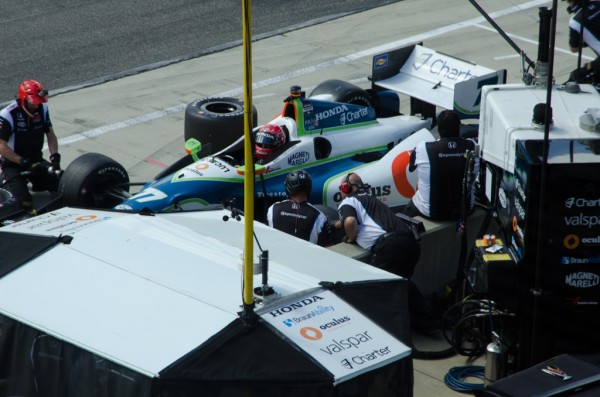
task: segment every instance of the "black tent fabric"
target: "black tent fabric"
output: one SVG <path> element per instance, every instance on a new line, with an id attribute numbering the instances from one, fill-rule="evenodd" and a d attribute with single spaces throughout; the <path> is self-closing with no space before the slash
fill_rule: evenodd
<path id="1" fill-rule="evenodd" d="M 0 367 L 0 396 L 79 397 L 85 396 L 102 397 L 126 396 L 137 397 L 151 396 L 152 378 L 148 377 L 61 340 L 6 316 L 0 314 L 0 356 L 2 360 Z"/>
<path id="2" fill-rule="evenodd" d="M 261 321 L 251 328 L 244 325 L 240 319 L 236 319 L 225 328 L 202 345 L 159 373 L 162 394 L 167 390 L 181 390 L 185 383 L 190 386 L 190 392 L 202 385 L 200 389 L 205 391 L 207 396 L 227 396 L 229 388 L 241 393 L 250 384 L 270 383 L 303 388 L 308 386 L 329 385 L 334 381 L 332 375 L 273 332 Z M 260 394 L 267 397 L 272 394 Z"/>
<path id="3" fill-rule="evenodd" d="M 11 272 L 52 247 L 61 241 L 62 237 L 19 234 L 0 231 L 0 278 Z"/>
<path id="4" fill-rule="evenodd" d="M 372 395 L 385 396 L 412 396 L 413 383 L 412 358 L 408 357 L 374 371 L 366 373 L 335 386 L 333 376 L 310 357 L 283 338 L 261 321 L 253 327 L 246 327 L 240 319 L 236 319 L 208 341 L 160 372 L 154 396 L 194 396 L 201 389 L 204 396 L 226 397 L 243 395 L 264 397 L 287 396 L 318 397 L 331 396 L 348 397 Z M 407 280 L 340 284 L 326 283 L 339 296 L 404 343 L 410 346 L 410 328 L 408 320 L 407 293 Z"/>

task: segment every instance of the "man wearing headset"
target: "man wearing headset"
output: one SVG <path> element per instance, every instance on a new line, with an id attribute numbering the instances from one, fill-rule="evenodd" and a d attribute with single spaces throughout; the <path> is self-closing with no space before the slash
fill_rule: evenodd
<path id="1" fill-rule="evenodd" d="M 369 264 L 405 278 L 409 280 L 408 289 L 409 308 L 412 328 L 418 332 L 431 335 L 439 331 L 433 311 L 429 306 L 414 283 L 410 280 L 420 256 L 420 247 L 410 227 L 385 204 L 368 192 L 369 186 L 365 184 L 357 173 L 349 173 L 344 179 L 339 188 L 343 199 L 338 208 L 340 219 L 335 224 L 336 228 L 345 230 L 346 234 L 345 242 L 358 244 L 362 248 L 371 252 Z"/>
<path id="2" fill-rule="evenodd" d="M 420 247 L 410 227 L 398 217 L 394 213 L 387 205 L 368 193 L 368 186 L 363 183 L 361 177 L 355 173 L 349 173 L 340 186 L 340 191 L 343 199 L 338 208 L 340 220 L 335 223 L 336 228 L 345 228 L 347 243 L 355 243 L 364 249 L 372 252 L 370 264 L 406 278 L 411 277 L 420 255 Z"/>
<path id="3" fill-rule="evenodd" d="M 285 182 L 285 188 L 288 199 L 274 204 L 269 207 L 267 214 L 268 225 L 286 233 L 321 246 L 326 246 L 331 245 L 332 241 L 328 218 L 319 210 L 308 202 L 312 189 L 312 179 L 309 173 L 303 170 L 291 171 L 287 176 Z"/>

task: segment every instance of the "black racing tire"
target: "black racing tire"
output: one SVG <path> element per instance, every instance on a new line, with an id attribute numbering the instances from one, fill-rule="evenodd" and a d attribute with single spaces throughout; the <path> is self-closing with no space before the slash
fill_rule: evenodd
<path id="1" fill-rule="evenodd" d="M 371 107 L 373 102 L 370 94 L 366 90 L 347 82 L 341 80 L 333 79 L 331 80 L 327 80 L 316 86 L 310 94 L 308 98 L 320 95 L 331 95 L 327 100 L 344 103 Z"/>
<path id="2" fill-rule="evenodd" d="M 3 220 L 16 213 L 20 212 L 20 206 L 13 194 L 9 191 L 0 187 L 0 220 Z"/>
<path id="3" fill-rule="evenodd" d="M 204 145 L 211 143 L 210 154 L 215 153 L 223 149 L 232 143 L 240 137 L 244 135 L 244 104 L 242 100 L 236 98 L 226 97 L 208 97 L 191 102 L 186 108 L 184 124 L 184 135 L 185 141 L 191 138 L 195 138 Z M 256 108 L 253 106 L 252 112 L 253 116 L 253 127 L 257 127 L 257 121 L 258 117 Z"/>
<path id="4" fill-rule="evenodd" d="M 129 192 L 129 175 L 123 166 L 109 157 L 98 153 L 86 153 L 74 160 L 66 169 L 60 179 L 58 191 L 62 194 L 65 206 L 106 209 L 114 207 L 122 201 L 123 197 L 116 197 L 108 192 L 112 189 L 120 190 L 124 192 Z"/>

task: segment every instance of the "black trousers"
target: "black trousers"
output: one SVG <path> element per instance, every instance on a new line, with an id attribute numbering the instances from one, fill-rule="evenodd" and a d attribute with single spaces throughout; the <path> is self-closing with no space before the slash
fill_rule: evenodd
<path id="1" fill-rule="evenodd" d="M 379 240 L 371 249 L 371 255 L 370 264 L 379 268 L 408 279 L 408 303 L 410 316 L 411 326 L 415 329 L 426 333 L 436 327 L 436 315 L 433 308 L 421 293 L 416 285 L 410 280 L 419 259 L 421 250 L 419 244 L 412 235 L 408 235 L 393 233 Z"/>
<path id="2" fill-rule="evenodd" d="M 23 170 L 18 166 L 9 165 L 3 167 L 0 177 L 2 181 L 8 181 L 3 188 L 11 192 L 15 197 L 18 203 L 23 206 L 23 204 L 28 202 L 31 203 L 32 197 L 27 185 L 28 182 L 32 182 L 32 191 L 57 191 L 58 185 L 58 178 L 56 175 L 45 172 L 45 168 L 28 176 L 19 175 Z"/>
<path id="3" fill-rule="evenodd" d="M 392 233 L 381 238 L 375 243 L 371 249 L 371 253 L 370 264 L 374 266 L 408 279 L 412 277 L 416 265 L 420 256 L 420 247 L 414 236 L 396 233 Z"/>

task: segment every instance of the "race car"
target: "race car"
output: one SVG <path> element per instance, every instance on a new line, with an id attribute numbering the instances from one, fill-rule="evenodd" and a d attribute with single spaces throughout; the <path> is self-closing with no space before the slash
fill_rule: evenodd
<path id="1" fill-rule="evenodd" d="M 313 177 L 312 203 L 333 207 L 342 199 L 337 188 L 347 173 L 360 170 L 361 176 L 371 187 L 372 193 L 394 208 L 407 203 L 416 190 L 416 176 L 408 172 L 409 153 L 419 141 L 434 139 L 431 129 L 436 106 L 455 109 L 464 118 L 478 118 L 480 89 L 484 84 L 504 83 L 506 71 L 495 71 L 450 57 L 418 45 L 414 45 L 373 57 L 372 88 L 367 91 L 341 80 L 328 80 L 318 85 L 308 96 L 297 86 L 293 86 L 280 114 L 266 125 L 279 127 L 286 135 L 280 139 L 286 144 L 264 158 L 255 158 L 261 171 L 256 173 L 255 191 L 258 201 L 263 203 L 263 210 L 272 202 L 286 198 L 284 183 L 286 175 L 293 170 L 304 169 Z M 238 171 L 245 166 L 244 151 L 244 138 L 240 137 L 234 142 L 216 153 L 193 160 L 191 156 L 182 159 L 148 183 L 136 194 L 126 199 L 114 208 L 125 210 L 165 211 L 195 209 L 207 205 L 235 199 L 242 203 L 244 174 Z M 419 104 L 418 109 L 411 109 L 410 115 L 400 114 L 399 93 L 410 95 L 412 105 Z M 253 128 L 252 141 L 256 143 L 262 127 Z"/>
<path id="2" fill-rule="evenodd" d="M 355 94 L 345 102 L 329 101 L 326 94 L 319 94 L 322 88 L 318 86 L 308 98 L 295 86 L 280 115 L 267 124 L 284 131 L 283 146 L 267 156 L 257 159 L 260 171 L 256 178 L 255 190 L 259 201 L 271 202 L 285 198 L 284 179 L 290 171 L 301 169 L 308 171 L 313 179 L 313 188 L 310 201 L 317 204 L 328 204 L 327 191 L 332 179 L 371 162 L 380 162 L 387 154 L 395 156 L 396 151 L 390 151 L 408 137 L 418 131 L 431 127 L 431 120 L 417 116 L 401 115 L 377 118 L 375 107 L 350 102 L 371 100 L 368 92 L 347 83 L 336 81 L 329 81 L 325 84 L 352 90 Z M 244 136 L 219 152 L 199 159 L 168 175 L 158 178 L 144 186 L 141 191 L 119 204 L 116 209 L 164 211 L 193 209 L 210 204 L 221 203 L 225 200 L 242 199 L 244 190 L 244 177 L 238 168 L 244 165 Z M 254 128 L 252 141 L 258 141 L 260 136 L 261 127 Z"/>

